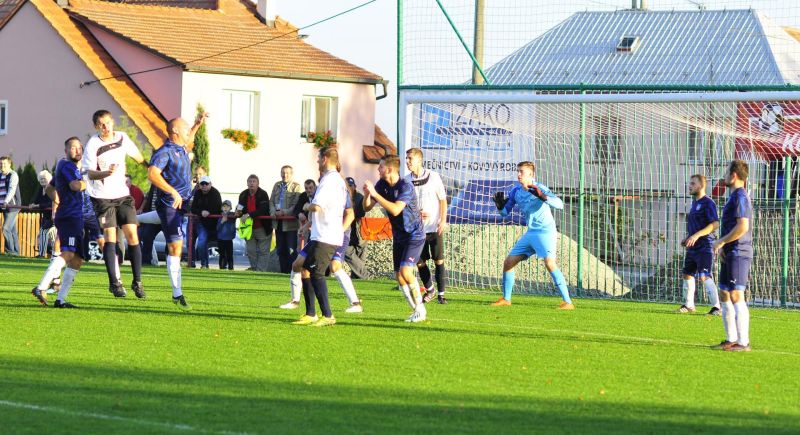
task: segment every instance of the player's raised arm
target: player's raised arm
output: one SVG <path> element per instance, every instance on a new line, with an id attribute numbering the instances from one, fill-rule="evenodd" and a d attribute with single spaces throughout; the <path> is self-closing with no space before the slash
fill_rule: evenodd
<path id="1" fill-rule="evenodd" d="M 493 199 L 498 210 L 501 216 L 506 216 L 511 213 L 512 210 L 516 203 L 516 194 L 519 189 L 519 186 L 515 186 L 510 191 L 507 196 L 505 192 L 500 191 L 495 193 L 495 195 Z"/>
<path id="2" fill-rule="evenodd" d="M 365 184 L 365 191 L 370 195 L 365 195 L 365 210 L 371 209 L 374 204 L 367 208 L 368 203 L 366 197 L 370 197 L 384 208 L 391 216 L 398 216 L 406 206 L 406 202 L 400 200 L 392 202 L 386 199 L 377 192 L 374 186 L 371 182 L 367 181 Z"/>
<path id="3" fill-rule="evenodd" d="M 528 191 L 533 195 L 541 200 L 551 207 L 558 210 L 562 210 L 564 207 L 563 201 L 557 196 L 546 186 L 538 183 L 534 183 L 528 187 Z"/>

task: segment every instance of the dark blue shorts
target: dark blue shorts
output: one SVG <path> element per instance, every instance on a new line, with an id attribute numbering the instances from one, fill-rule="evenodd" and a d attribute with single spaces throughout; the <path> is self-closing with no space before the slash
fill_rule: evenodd
<path id="1" fill-rule="evenodd" d="M 92 215 L 90 216 L 84 216 L 84 226 L 85 232 L 84 234 L 87 242 L 90 240 L 96 240 L 101 237 L 104 237 L 103 232 L 97 220 L 96 216 Z"/>
<path id="2" fill-rule="evenodd" d="M 338 261 L 342 263 L 345 261 L 345 253 L 346 249 L 349 245 L 350 241 L 350 230 L 345 231 L 342 245 L 337 248 L 334 253 L 332 261 Z"/>
<path id="3" fill-rule="evenodd" d="M 729 254 L 721 259 L 718 285 L 720 290 L 728 291 L 737 290 L 745 290 L 748 284 L 749 272 L 753 259 L 749 257 L 735 256 Z"/>
<path id="4" fill-rule="evenodd" d="M 400 241 L 394 240 L 393 243 L 393 264 L 395 273 L 399 272 L 401 267 L 415 267 L 420 260 L 423 248 L 425 244 L 425 238 L 417 240 Z"/>
<path id="5" fill-rule="evenodd" d="M 83 258 L 84 254 L 83 245 L 83 235 L 84 231 L 83 224 L 83 219 L 80 217 L 69 217 L 65 218 L 58 218 L 55 220 L 55 224 L 61 246 L 60 247 L 61 251 L 73 252 Z"/>
<path id="6" fill-rule="evenodd" d="M 179 210 L 171 207 L 162 206 L 160 205 L 157 209 L 157 213 L 161 221 L 161 227 L 164 234 L 166 243 L 173 243 L 184 240 L 184 232 L 182 227 L 183 219 L 185 214 L 183 210 Z"/>
<path id="7" fill-rule="evenodd" d="M 703 277 L 711 277 L 711 271 L 713 263 L 713 252 L 706 250 L 697 251 L 687 250 L 682 271 L 684 275 Z"/>

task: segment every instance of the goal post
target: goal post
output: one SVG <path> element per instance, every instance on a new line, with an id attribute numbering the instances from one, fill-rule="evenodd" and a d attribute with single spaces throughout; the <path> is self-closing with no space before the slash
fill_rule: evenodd
<path id="1" fill-rule="evenodd" d="M 564 91 L 527 89 L 429 89 L 410 87 L 400 90 L 398 109 L 399 153 L 415 147 L 423 150 L 425 167 L 440 173 L 447 189 L 449 230 L 445 238 L 450 287 L 465 292 L 498 292 L 503 258 L 525 230 L 521 215 L 500 218 L 491 199 L 494 192 L 509 189 L 516 181 L 516 163 L 525 159 L 536 163 L 536 178 L 564 200 L 565 210 L 553 211 L 559 231 L 557 260 L 573 292 L 582 296 L 673 302 L 681 301 L 680 271 L 685 233 L 685 217 L 691 198 L 685 188 L 690 176 L 698 172 L 708 178 L 707 192 L 722 209 L 725 188 L 718 183 L 731 159 L 740 158 L 750 162 L 749 190 L 755 206 L 754 237 L 757 252 L 750 287 L 753 302 L 760 305 L 771 306 L 798 304 L 798 295 L 786 291 L 800 282 L 797 270 L 797 194 L 796 157 L 800 152 L 800 90 L 657 92 Z M 556 294 L 543 263 L 531 261 L 518 265 L 518 293 Z"/>

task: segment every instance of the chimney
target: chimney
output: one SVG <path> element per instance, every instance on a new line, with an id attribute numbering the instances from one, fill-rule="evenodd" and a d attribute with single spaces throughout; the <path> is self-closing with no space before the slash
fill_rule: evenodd
<path id="1" fill-rule="evenodd" d="M 269 27 L 274 27 L 275 23 L 277 6 L 277 0 L 257 0 L 257 13 L 264 21 Z"/>

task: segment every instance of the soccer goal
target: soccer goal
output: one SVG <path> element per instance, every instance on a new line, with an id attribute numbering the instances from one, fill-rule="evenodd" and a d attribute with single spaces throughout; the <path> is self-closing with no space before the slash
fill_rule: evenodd
<path id="1" fill-rule="evenodd" d="M 548 185 L 565 202 L 565 210 L 553 212 L 559 229 L 558 261 L 572 291 L 582 296 L 673 302 L 681 300 L 680 272 L 683 259 L 686 215 L 691 199 L 686 187 L 691 174 L 704 174 L 708 180 L 706 191 L 722 208 L 726 192 L 721 180 L 731 159 L 745 159 L 750 165 L 749 191 L 755 205 L 754 236 L 757 252 L 750 289 L 755 304 L 778 305 L 785 299 L 784 280 L 793 288 L 800 283 L 797 270 L 797 166 L 794 161 L 800 150 L 800 91 L 778 92 L 595 93 L 473 90 L 404 90 L 399 96 L 400 153 L 415 146 L 423 150 L 425 167 L 440 174 L 447 188 L 449 230 L 445 238 L 450 287 L 467 292 L 498 291 L 502 260 L 526 229 L 521 215 L 514 213 L 505 219 L 499 216 L 491 198 L 496 191 L 507 190 L 516 183 L 516 162 L 527 160 L 536 163 L 536 180 Z M 517 290 L 522 293 L 555 294 L 550 277 L 541 262 L 522 262 L 517 270 Z"/>

